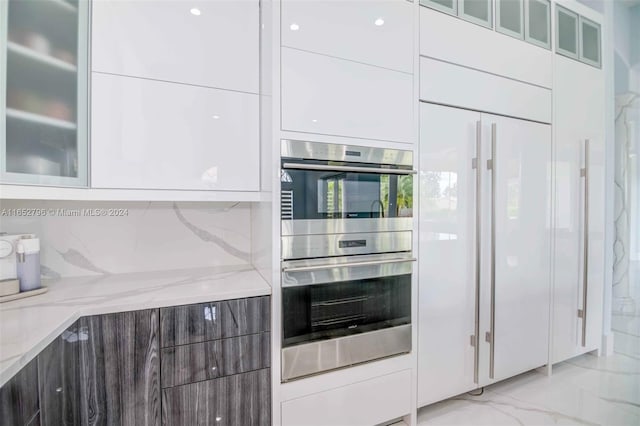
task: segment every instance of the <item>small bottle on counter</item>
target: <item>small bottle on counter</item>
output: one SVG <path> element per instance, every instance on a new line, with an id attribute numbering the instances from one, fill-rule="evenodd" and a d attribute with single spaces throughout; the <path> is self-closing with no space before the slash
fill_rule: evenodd
<path id="1" fill-rule="evenodd" d="M 20 239 L 17 244 L 16 252 L 17 260 L 17 275 L 21 292 L 29 291 L 39 289 L 41 285 L 40 256 L 40 246 L 38 238 L 29 238 L 27 239 Z"/>

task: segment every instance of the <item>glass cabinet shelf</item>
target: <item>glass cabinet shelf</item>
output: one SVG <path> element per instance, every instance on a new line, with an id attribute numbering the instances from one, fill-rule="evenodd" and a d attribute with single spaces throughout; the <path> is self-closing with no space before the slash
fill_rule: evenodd
<path id="1" fill-rule="evenodd" d="M 88 96 L 88 0 L 8 0 L 0 2 L 0 31 L 2 92 L 6 95 L 0 105 L 0 130 L 3 134 L 0 145 L 0 182 L 5 183 L 68 186 L 87 186 L 88 164 L 87 152 Z"/>

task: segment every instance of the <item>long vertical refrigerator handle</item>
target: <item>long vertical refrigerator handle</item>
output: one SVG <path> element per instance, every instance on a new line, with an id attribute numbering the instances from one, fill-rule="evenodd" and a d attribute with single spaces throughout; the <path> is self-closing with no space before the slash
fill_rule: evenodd
<path id="1" fill-rule="evenodd" d="M 583 273 L 582 282 L 583 286 L 582 309 L 577 313 L 582 320 L 582 336 L 581 343 L 582 347 L 586 347 L 587 319 L 587 315 L 588 271 L 589 237 L 589 146 L 590 142 L 588 138 L 585 140 L 584 163 L 584 168 L 581 169 L 581 177 L 584 178 L 584 207 L 583 212 L 584 216 L 583 221 Z"/>
<path id="2" fill-rule="evenodd" d="M 495 218 L 496 214 L 496 153 L 497 131 L 497 124 L 492 122 L 491 131 L 491 159 L 487 161 L 487 169 L 492 172 L 491 181 L 491 244 L 490 251 L 491 259 L 490 282 L 491 286 L 490 315 L 490 330 L 485 337 L 486 341 L 490 344 L 490 355 L 489 376 L 490 380 L 494 378 L 495 364 L 495 306 L 496 282 L 495 278 L 496 274 L 495 256 L 496 236 L 495 228 L 496 222 Z"/>
<path id="3" fill-rule="evenodd" d="M 481 234 L 480 230 L 481 220 L 480 214 L 481 210 L 481 200 L 480 196 L 481 190 L 481 174 L 480 165 L 481 153 L 482 121 L 476 121 L 476 155 L 472 162 L 472 168 L 476 170 L 475 183 L 475 200 L 476 202 L 475 209 L 475 291 L 474 334 L 471 341 L 474 348 L 474 383 L 479 384 L 479 355 L 480 333 L 480 261 L 480 242 Z"/>

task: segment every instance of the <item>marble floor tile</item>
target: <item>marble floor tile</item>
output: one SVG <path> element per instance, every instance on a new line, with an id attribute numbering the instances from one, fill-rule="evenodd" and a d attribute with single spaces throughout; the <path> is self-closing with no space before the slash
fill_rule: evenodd
<path id="1" fill-rule="evenodd" d="M 549 377 L 536 371 L 530 372 L 487 387 L 480 397 L 467 394 L 422 408 L 419 412 L 418 426 L 433 425 L 604 425 L 609 426 L 640 425 L 640 360 L 617 353 L 609 357 L 600 357 L 585 355 L 554 366 L 553 375 Z"/>

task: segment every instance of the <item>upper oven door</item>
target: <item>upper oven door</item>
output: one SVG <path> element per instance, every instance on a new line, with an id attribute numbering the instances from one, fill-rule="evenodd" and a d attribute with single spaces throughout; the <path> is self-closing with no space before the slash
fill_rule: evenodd
<path id="1" fill-rule="evenodd" d="M 389 164 L 361 163 L 350 161 L 336 161 L 323 159 L 293 158 L 283 158 L 281 177 L 281 202 L 282 236 L 293 235 L 412 230 L 413 194 L 413 171 L 410 166 Z"/>

